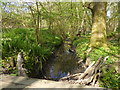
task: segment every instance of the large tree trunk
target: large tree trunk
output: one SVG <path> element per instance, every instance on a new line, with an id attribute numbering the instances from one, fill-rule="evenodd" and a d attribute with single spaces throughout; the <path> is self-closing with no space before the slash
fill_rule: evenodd
<path id="1" fill-rule="evenodd" d="M 99 47 L 104 46 L 102 47 L 107 46 L 106 41 L 106 3 L 104 2 L 95 2 L 94 5 L 93 10 L 92 14 L 93 12 L 93 20 L 92 29 L 92 33 L 90 42 L 90 46 L 93 47 L 97 47 L 101 46 Z"/>
<path id="2" fill-rule="evenodd" d="M 86 55 L 87 57 L 88 55 L 92 49 L 92 47 L 105 47 L 107 46 L 106 39 L 106 19 L 105 21 L 106 17 L 106 3 L 104 2 L 95 2 L 92 10 L 93 18 L 92 30 L 92 34 L 91 38 L 90 43 L 91 48 L 86 51 L 87 52 Z M 73 82 L 87 85 L 88 84 L 95 85 L 98 80 L 99 76 L 100 78 L 101 69 L 103 66 L 105 62 L 108 57 L 108 56 L 103 59 L 102 55 L 97 61 L 96 63 L 94 62 L 88 66 L 84 72 L 85 73 L 80 73 L 72 75 L 62 78 L 60 79 L 63 80 L 76 80 L 77 78 L 77 81 L 73 81 Z"/>

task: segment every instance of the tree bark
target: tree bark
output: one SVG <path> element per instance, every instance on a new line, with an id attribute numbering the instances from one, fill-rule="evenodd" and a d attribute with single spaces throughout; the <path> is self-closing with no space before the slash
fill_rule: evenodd
<path id="1" fill-rule="evenodd" d="M 18 55 L 17 59 L 17 63 L 18 73 L 19 76 L 23 76 L 27 77 L 26 71 L 27 73 L 27 71 L 24 66 L 25 66 L 24 58 L 23 57 L 23 53 L 21 51 Z"/>
<path id="2" fill-rule="evenodd" d="M 41 23 L 41 15 L 39 14 L 41 14 L 39 10 L 39 6 L 37 1 L 36 3 L 37 11 L 37 20 L 36 29 L 36 33 L 37 43 L 40 44 L 41 42 L 40 36 L 41 34 L 40 35 Z"/>
<path id="3" fill-rule="evenodd" d="M 94 5 L 93 10 L 93 14 L 92 12 L 93 16 L 93 20 L 92 29 L 92 33 L 90 42 L 90 46 L 93 47 L 97 47 L 101 46 L 99 47 L 104 46 L 102 47 L 106 46 L 105 47 L 107 46 L 106 41 L 106 3 L 104 2 L 95 2 Z"/>
<path id="4" fill-rule="evenodd" d="M 39 45 L 41 43 L 40 34 L 41 36 L 40 31 L 40 29 L 39 31 L 41 24 L 41 20 L 39 8 L 38 2 L 36 2 L 36 6 L 37 16 L 35 16 L 35 10 L 33 10 L 32 6 L 31 6 L 27 3 L 31 12 L 31 15 L 33 19 L 33 24 L 35 25 L 33 25 L 35 29 L 35 33 L 36 41 Z"/>

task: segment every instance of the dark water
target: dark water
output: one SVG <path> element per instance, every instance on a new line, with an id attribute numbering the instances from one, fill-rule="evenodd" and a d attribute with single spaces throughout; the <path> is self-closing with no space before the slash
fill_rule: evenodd
<path id="1" fill-rule="evenodd" d="M 50 61 L 46 68 L 45 69 L 46 77 L 49 79 L 58 80 L 63 77 L 68 75 L 68 74 L 72 73 L 75 68 L 77 68 L 77 60 L 76 55 L 74 49 L 71 45 L 69 41 L 68 41 L 64 42 L 64 44 L 55 52 L 54 57 L 55 58 L 50 58 L 53 60 L 50 60 Z"/>

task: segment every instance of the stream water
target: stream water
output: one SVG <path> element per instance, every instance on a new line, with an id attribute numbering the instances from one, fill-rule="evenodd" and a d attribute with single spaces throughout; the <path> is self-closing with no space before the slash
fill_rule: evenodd
<path id="1" fill-rule="evenodd" d="M 63 43 L 63 46 L 62 44 L 56 52 L 55 52 L 54 56 L 53 56 L 45 69 L 46 76 L 48 79 L 57 80 L 58 80 L 63 77 L 69 75 L 67 74 L 71 74 L 73 71 L 73 70 L 77 68 L 77 59 L 76 54 L 74 48 L 71 44 L 71 41 L 67 40 Z"/>

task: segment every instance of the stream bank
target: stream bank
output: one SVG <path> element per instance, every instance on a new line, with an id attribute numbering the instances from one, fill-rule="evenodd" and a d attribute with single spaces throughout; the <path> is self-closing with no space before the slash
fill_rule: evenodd
<path id="1" fill-rule="evenodd" d="M 59 79 L 70 74 L 73 74 L 74 72 L 78 67 L 78 59 L 76 55 L 75 47 L 73 46 L 71 41 L 69 40 L 65 40 L 61 46 L 55 51 L 57 52 L 54 52 L 53 56 L 51 56 L 48 60 L 48 62 L 45 68 L 44 67 L 44 72 L 46 79 L 56 80 L 60 80 Z"/>

